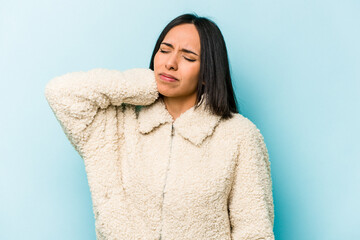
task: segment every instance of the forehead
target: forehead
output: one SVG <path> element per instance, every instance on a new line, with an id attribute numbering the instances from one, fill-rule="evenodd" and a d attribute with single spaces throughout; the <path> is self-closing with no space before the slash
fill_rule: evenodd
<path id="1" fill-rule="evenodd" d="M 193 49 L 194 50 L 200 51 L 200 38 L 197 30 L 194 24 L 182 24 L 172 28 L 166 35 L 163 41 L 173 44 L 174 46 L 178 45 L 182 47 L 188 47 Z"/>

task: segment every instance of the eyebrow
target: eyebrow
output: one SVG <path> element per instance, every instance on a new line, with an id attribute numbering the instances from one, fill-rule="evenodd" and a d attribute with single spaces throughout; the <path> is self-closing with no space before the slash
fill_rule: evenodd
<path id="1" fill-rule="evenodd" d="M 193 51 L 186 49 L 185 50 L 184 48 L 180 50 L 187 53 L 195 54 L 194 55 L 198 56 L 199 55 L 193 52 Z M 174 48 L 172 44 L 165 42 L 160 43 L 168 46 L 172 48 Z"/>

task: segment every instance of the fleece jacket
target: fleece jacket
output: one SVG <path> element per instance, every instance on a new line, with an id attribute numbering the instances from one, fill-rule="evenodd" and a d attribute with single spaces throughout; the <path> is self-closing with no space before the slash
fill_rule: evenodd
<path id="1" fill-rule="evenodd" d="M 170 240 L 244 240 L 273 239 L 274 209 L 269 155 L 262 135 L 253 122 L 236 112 L 231 119 L 226 119 L 214 114 L 205 107 L 206 97 L 202 96 L 202 104 L 198 107 L 192 107 L 173 120 L 158 92 L 154 73 L 151 69 L 139 68 L 130 69 L 123 71 L 98 68 L 89 71 L 68 73 L 54 78 L 47 83 L 45 89 L 45 97 L 68 139 L 83 159 L 92 200 L 97 240 L 129 240 L 133 239 Z"/>

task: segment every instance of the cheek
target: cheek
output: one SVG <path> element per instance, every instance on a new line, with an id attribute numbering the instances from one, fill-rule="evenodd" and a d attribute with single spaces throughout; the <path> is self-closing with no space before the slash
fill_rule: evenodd
<path id="1" fill-rule="evenodd" d="M 200 66 L 195 64 L 189 68 L 188 75 L 188 79 L 190 80 L 189 84 L 193 85 L 197 85 L 198 80 L 199 78 L 200 70 Z"/>
<path id="2" fill-rule="evenodd" d="M 164 56 L 163 56 L 157 52 L 154 57 L 154 72 L 156 67 L 156 69 L 161 68 L 161 67 L 164 63 Z"/>
<path id="3" fill-rule="evenodd" d="M 157 67 L 158 63 L 158 55 L 157 53 L 154 57 L 154 72 Z"/>

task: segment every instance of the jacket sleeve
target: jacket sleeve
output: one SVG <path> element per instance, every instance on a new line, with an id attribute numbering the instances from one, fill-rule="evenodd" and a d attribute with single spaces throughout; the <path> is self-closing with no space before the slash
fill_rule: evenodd
<path id="1" fill-rule="evenodd" d="M 144 105 L 148 105 L 155 101 L 158 96 L 157 87 L 153 71 L 149 69 L 136 68 L 123 71 L 103 69 L 98 68 L 85 72 L 78 72 L 68 73 L 50 80 L 45 87 L 45 97 L 57 119 L 61 125 L 66 135 L 77 151 L 81 154 L 80 149 L 90 136 L 91 132 L 91 126 L 96 116 L 100 109 L 106 109 L 109 105 L 120 106 L 121 104 Z"/>
<path id="2" fill-rule="evenodd" d="M 238 156 L 233 185 L 228 198 L 228 208 L 231 227 L 231 239 L 236 240 L 274 240 L 273 228 L 274 220 L 274 210 L 272 190 L 272 184 L 268 152 L 262 135 L 255 125 L 251 123 L 245 134 L 241 136 L 238 147 Z"/>

